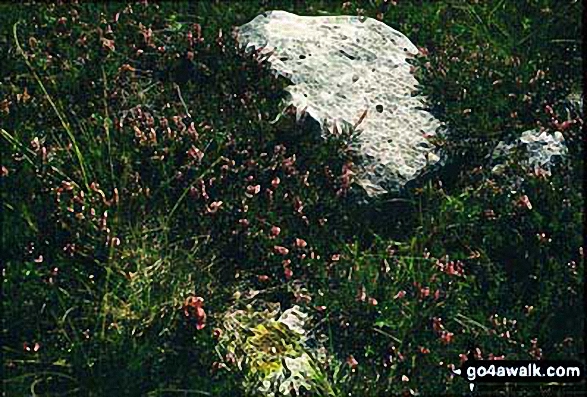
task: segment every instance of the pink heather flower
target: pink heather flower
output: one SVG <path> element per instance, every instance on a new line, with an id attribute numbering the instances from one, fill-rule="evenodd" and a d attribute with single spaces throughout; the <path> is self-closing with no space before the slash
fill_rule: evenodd
<path id="1" fill-rule="evenodd" d="M 204 155 L 204 154 L 201 150 L 196 147 L 192 145 L 192 146 L 188 151 L 187 153 L 189 157 L 198 161 L 200 161 L 203 159 Z"/>
<path id="2" fill-rule="evenodd" d="M 468 360 L 468 356 L 466 354 L 460 353 L 462 354 L 459 354 L 460 363 L 462 364 L 466 361 Z"/>
<path id="3" fill-rule="evenodd" d="M 115 44 L 114 40 L 107 39 L 103 37 L 101 39 L 101 43 L 103 48 L 108 50 L 109 51 L 115 51 Z"/>
<path id="4" fill-rule="evenodd" d="M 534 171 L 534 175 L 538 178 L 546 179 L 551 175 L 550 172 L 538 166 L 535 166 Z"/>
<path id="5" fill-rule="evenodd" d="M 352 176 L 356 174 L 352 171 L 352 163 L 348 162 L 343 165 L 342 170 L 342 175 L 340 176 L 341 182 L 341 187 L 340 192 L 343 194 L 347 192 L 350 188 L 352 177 Z"/>
<path id="6" fill-rule="evenodd" d="M 454 333 L 446 331 L 442 331 L 440 338 L 444 344 L 448 344 L 451 343 L 454 337 Z"/>
<path id="7" fill-rule="evenodd" d="M 265 190 L 265 191 L 270 203 L 274 202 L 273 201 L 273 196 L 274 194 L 272 190 L 268 189 Z"/>
<path id="8" fill-rule="evenodd" d="M 196 309 L 198 322 L 195 329 L 199 330 L 202 330 L 205 326 L 205 320 L 206 316 L 205 312 L 203 308 L 198 308 Z"/>
<path id="9" fill-rule="evenodd" d="M 291 278 L 293 275 L 293 271 L 288 267 L 287 266 L 284 270 L 284 275 L 287 280 L 291 279 Z"/>
<path id="10" fill-rule="evenodd" d="M 278 177 L 276 177 L 272 180 L 271 185 L 274 189 L 278 187 L 280 183 L 280 178 Z"/>
<path id="11" fill-rule="evenodd" d="M 420 346 L 419 349 L 422 354 L 429 354 L 430 352 L 430 350 L 429 349 L 422 346 Z"/>
<path id="12" fill-rule="evenodd" d="M 518 201 L 518 205 L 521 207 L 525 207 L 529 210 L 532 210 L 532 205 L 527 195 L 524 195 L 520 197 Z"/>
<path id="13" fill-rule="evenodd" d="M 215 201 L 210 204 L 207 209 L 207 212 L 212 214 L 215 213 L 216 213 L 223 203 L 222 201 Z"/>
<path id="14" fill-rule="evenodd" d="M 351 355 L 347 358 L 347 363 L 353 370 L 357 367 L 359 363 L 358 362 L 354 357 L 355 356 Z"/>
<path id="15" fill-rule="evenodd" d="M 271 235 L 274 237 L 278 236 L 280 234 L 281 230 L 278 226 L 272 226 L 271 231 Z"/>
<path id="16" fill-rule="evenodd" d="M 372 298 L 368 298 L 370 299 L 368 300 L 370 305 L 375 306 L 379 303 L 378 302 L 375 298 L 370 297 Z"/>
<path id="17" fill-rule="evenodd" d="M 260 275 L 259 274 L 258 279 L 261 282 L 265 282 L 269 280 L 269 276 L 265 275 Z"/>
<path id="18" fill-rule="evenodd" d="M 425 57 L 429 55 L 429 52 L 427 48 L 423 47 L 418 47 L 419 53 L 423 56 Z"/>
<path id="19" fill-rule="evenodd" d="M 294 292 L 294 297 L 296 302 L 299 303 L 308 303 L 312 301 L 312 297 L 301 292 Z"/>
<path id="20" fill-rule="evenodd" d="M 205 326 L 207 316 L 205 311 L 202 306 L 203 306 L 204 299 L 200 297 L 189 296 L 186 300 L 184 304 L 184 315 L 188 318 L 194 318 L 196 321 L 196 326 L 197 330 L 202 330 Z"/>
<path id="21" fill-rule="evenodd" d="M 405 297 L 406 293 L 406 291 L 402 290 L 398 292 L 394 297 L 394 299 L 401 299 Z"/>
<path id="22" fill-rule="evenodd" d="M 367 299 L 366 292 L 364 285 L 363 287 L 362 285 L 358 292 L 356 300 L 363 302 Z"/>
<path id="23" fill-rule="evenodd" d="M 458 261 L 451 261 L 447 263 L 444 263 L 438 260 L 437 264 L 441 271 L 449 275 L 459 276 L 463 276 L 464 275 L 463 266 L 462 262 Z"/>
<path id="24" fill-rule="evenodd" d="M 402 378 L 401 378 L 403 382 L 409 382 L 409 378 L 405 375 L 402 375 Z"/>
<path id="25" fill-rule="evenodd" d="M 296 247 L 301 248 L 305 248 L 307 246 L 307 242 L 306 241 L 302 239 L 296 238 L 295 243 Z"/>
<path id="26" fill-rule="evenodd" d="M 297 197 L 295 197 L 294 200 L 294 208 L 296 212 L 301 213 L 302 213 L 304 206 L 301 200 Z"/>
<path id="27" fill-rule="evenodd" d="M 296 158 L 295 154 L 290 157 L 286 158 L 282 161 L 282 166 L 286 171 L 289 175 L 295 171 L 295 166 Z"/>
<path id="28" fill-rule="evenodd" d="M 260 192 L 261 188 L 261 186 L 259 185 L 249 185 L 247 188 L 247 193 L 254 195 L 258 194 Z"/>
<path id="29" fill-rule="evenodd" d="M 236 358 L 234 354 L 230 352 L 227 352 L 224 358 L 226 362 L 230 365 L 234 364 L 236 362 Z"/>
<path id="30" fill-rule="evenodd" d="M 540 360 L 542 357 L 542 349 L 537 347 L 533 347 L 529 352 L 532 357 L 537 360 Z"/>
<path id="31" fill-rule="evenodd" d="M 443 324 L 442 323 L 442 319 L 438 317 L 435 317 L 431 320 L 433 320 L 433 330 L 437 333 L 441 332 L 444 328 Z"/>
<path id="32" fill-rule="evenodd" d="M 274 246 L 274 248 L 275 252 L 281 255 L 286 255 L 290 252 L 289 251 L 286 247 L 280 246 Z"/>
<path id="33" fill-rule="evenodd" d="M 420 293 L 421 297 L 428 297 L 430 294 L 430 288 L 428 287 L 424 287 L 420 289 Z"/>

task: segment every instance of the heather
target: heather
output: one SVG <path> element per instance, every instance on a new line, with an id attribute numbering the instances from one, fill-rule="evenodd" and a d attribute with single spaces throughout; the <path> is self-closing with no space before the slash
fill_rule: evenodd
<path id="1" fill-rule="evenodd" d="M 450 372 L 466 359 L 578 359 L 584 358 L 583 177 L 583 109 L 573 98 L 582 94 L 581 3 L 540 0 L 531 2 L 387 2 L 291 2 L 107 3 L 35 3 L 0 6 L 2 57 L 0 93 L 3 386 L 8 396 L 113 395 L 255 395 L 259 373 L 274 374 L 279 362 L 265 356 L 252 360 L 245 354 L 283 352 L 313 368 L 298 395 L 453 395 L 465 393 L 469 386 Z M 423 50 L 413 65 L 431 110 L 448 128 L 438 143 L 448 155 L 444 165 L 397 193 L 370 200 L 353 183 L 352 132 L 321 138 L 315 124 L 288 108 L 277 121 L 285 80 L 273 76 L 263 56 L 239 48 L 230 32 L 265 10 L 282 9 L 306 15 L 337 14 L 374 16 L 404 33 Z M 500 141 L 509 142 L 534 127 L 563 134 L 569 154 L 549 172 L 528 165 L 517 152 L 505 159 L 500 173 L 493 170 L 491 154 Z M 563 393 L 580 390 L 583 385 L 478 386 L 487 391 Z M 229 326 L 244 331 L 231 340 Z"/>

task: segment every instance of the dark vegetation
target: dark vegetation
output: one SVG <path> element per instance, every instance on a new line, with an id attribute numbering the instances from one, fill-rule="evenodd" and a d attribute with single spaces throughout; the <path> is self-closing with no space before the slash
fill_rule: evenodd
<path id="1" fill-rule="evenodd" d="M 581 2 L 539 0 L 475 2 L 397 2 L 380 15 L 379 2 L 199 2 L 195 4 L 39 3 L 0 6 L 2 57 L 0 91 L 3 301 L 3 386 L 8 396 L 107 395 L 238 395 L 239 371 L 216 370 L 215 316 L 227 310 L 235 291 L 256 288 L 287 308 L 296 302 L 315 316 L 316 332 L 329 335 L 328 349 L 347 376 L 336 387 L 340 395 L 461 394 L 468 386 L 448 371 L 470 355 L 479 359 L 584 358 L 583 255 L 583 169 L 582 110 L 570 104 L 567 95 L 581 92 Z M 404 193 L 365 205 L 355 199 L 346 135 L 321 141 L 290 113 L 274 124 L 286 81 L 274 79 L 262 58 L 237 49 L 230 29 L 271 8 L 304 13 L 358 14 L 379 18 L 405 34 L 428 54 L 415 60 L 419 79 L 435 114 L 447 124 L 448 135 L 440 141 L 449 159 L 447 165 Z M 500 140 L 511 140 L 525 130 L 539 127 L 562 131 L 570 151 L 567 160 L 546 177 L 510 158 L 505 174 L 493 175 L 486 156 Z M 203 297 L 208 319 L 203 330 L 183 314 L 184 301 L 191 296 Z M 585 386 L 530 386 L 559 393 Z M 300 299 L 299 284 L 304 283 L 311 301 Z"/>

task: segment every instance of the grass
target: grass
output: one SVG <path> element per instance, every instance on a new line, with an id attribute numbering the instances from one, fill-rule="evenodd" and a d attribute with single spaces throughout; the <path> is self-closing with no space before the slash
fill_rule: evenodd
<path id="1" fill-rule="evenodd" d="M 581 90 L 581 2 L 539 0 L 478 2 L 397 2 L 379 17 L 429 53 L 414 62 L 431 110 L 448 126 L 448 135 L 439 143 L 447 154 L 447 164 L 396 196 L 361 205 L 345 171 L 355 161 L 346 150 L 347 135 L 322 141 L 290 113 L 274 124 L 286 81 L 273 78 L 265 61 L 238 50 L 229 32 L 265 10 L 283 9 L 302 14 L 359 14 L 376 18 L 381 2 L 219 2 L 136 4 L 105 3 L 1 5 L 0 14 L 3 60 L 0 93 L 3 297 L 3 385 L 6 396 L 117 395 L 254 395 L 242 385 L 251 375 L 238 369 L 217 339 L 225 312 L 277 302 L 285 309 L 297 305 L 311 315 L 308 341 L 329 352 L 322 389 L 338 395 L 464 394 L 468 384 L 450 374 L 467 356 L 482 359 L 584 359 L 583 254 L 583 112 L 566 99 Z M 503 174 L 493 174 L 487 157 L 497 143 L 536 127 L 562 131 L 569 148 L 569 158 L 546 178 L 511 157 Z M 551 392 L 559 395 L 585 389 L 582 385 L 478 385 L 487 392 Z M 194 297 L 202 297 L 205 320 L 192 304 Z"/>

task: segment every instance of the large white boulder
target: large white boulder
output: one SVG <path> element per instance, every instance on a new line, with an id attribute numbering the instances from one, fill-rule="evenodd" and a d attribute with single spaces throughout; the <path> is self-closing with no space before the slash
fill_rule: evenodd
<path id="1" fill-rule="evenodd" d="M 425 109 L 425 98 L 415 94 L 418 84 L 408 60 L 419 52 L 406 36 L 377 20 L 352 16 L 300 16 L 282 11 L 271 11 L 258 16 L 237 29 L 237 41 L 248 49 L 260 49 L 269 55 L 268 61 L 276 74 L 287 77 L 293 83 L 287 88 L 289 98 L 285 106 L 293 105 L 300 114 L 304 111 L 319 123 L 325 134 L 357 127 L 358 140 L 353 147 L 362 158 L 357 179 L 369 196 L 376 196 L 386 192 L 397 190 L 416 177 L 429 165 L 438 161 L 434 147 L 428 139 L 439 131 L 441 123 Z"/>

